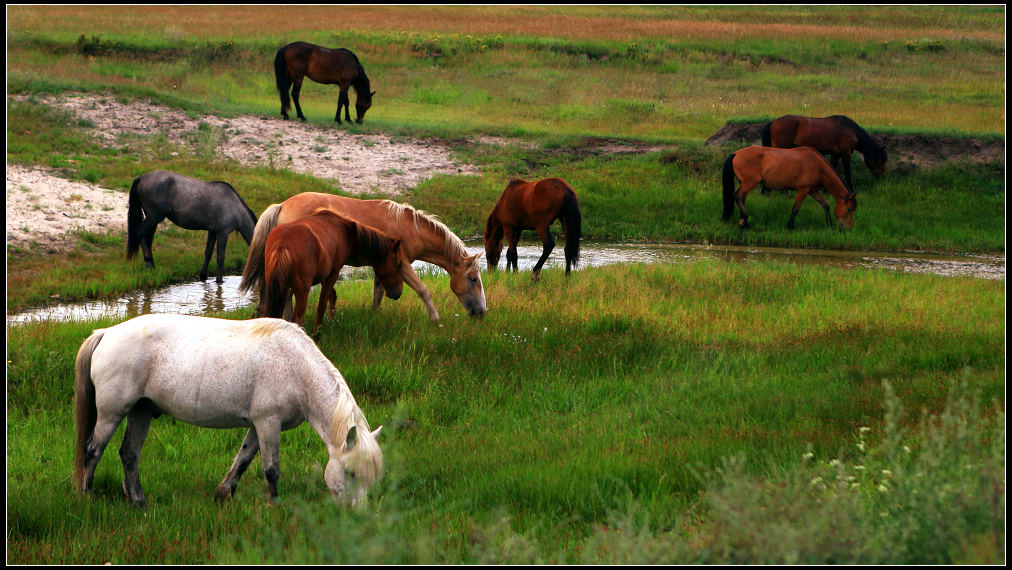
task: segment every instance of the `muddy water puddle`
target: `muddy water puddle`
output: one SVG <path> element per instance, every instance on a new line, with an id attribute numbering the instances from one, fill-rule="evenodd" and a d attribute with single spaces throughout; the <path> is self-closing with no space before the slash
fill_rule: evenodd
<path id="1" fill-rule="evenodd" d="M 928 273 L 946 276 L 967 276 L 985 279 L 1005 279 L 1005 256 L 953 256 L 900 252 L 887 253 L 733 246 L 717 246 L 670 244 L 604 244 L 582 243 L 579 270 L 619 263 L 677 263 L 700 259 L 714 259 L 745 263 L 772 260 L 847 268 L 876 268 L 916 273 Z M 43 320 L 73 321 L 105 317 L 129 317 L 150 313 L 209 314 L 251 306 L 255 301 L 255 295 L 238 293 L 240 276 L 225 276 L 223 284 L 199 281 L 131 292 L 118 299 L 53 305 L 6 316 L 8 325 Z M 528 271 L 535 265 L 542 252 L 540 244 L 523 244 L 517 248 L 519 269 Z M 371 269 L 347 268 L 342 273 L 342 279 L 372 279 Z M 562 245 L 558 244 L 544 266 L 554 268 L 565 267 Z M 423 262 L 413 264 L 420 273 L 434 272 L 443 273 L 441 269 Z M 468 247 L 474 253 L 483 252 L 482 244 L 469 243 Z M 505 250 L 499 262 L 499 270 L 505 269 Z"/>

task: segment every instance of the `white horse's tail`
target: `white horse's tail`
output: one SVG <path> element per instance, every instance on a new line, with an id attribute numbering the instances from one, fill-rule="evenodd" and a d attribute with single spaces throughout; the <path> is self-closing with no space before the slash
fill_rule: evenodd
<path id="1" fill-rule="evenodd" d="M 82 344 L 75 361 L 75 422 L 76 434 L 75 463 L 73 477 L 74 486 L 78 489 L 82 489 L 83 475 L 87 444 L 94 430 L 97 418 L 97 410 L 95 398 L 95 389 L 91 374 L 91 365 L 93 353 L 104 336 L 104 329 L 100 329 L 93 332 Z"/>
<path id="2" fill-rule="evenodd" d="M 262 293 L 265 271 L 265 261 L 264 256 L 266 241 L 269 233 L 277 226 L 282 204 L 271 204 L 262 214 L 256 224 L 249 247 L 248 258 L 244 268 L 239 288 L 240 292 L 247 293 L 255 289 Z"/>

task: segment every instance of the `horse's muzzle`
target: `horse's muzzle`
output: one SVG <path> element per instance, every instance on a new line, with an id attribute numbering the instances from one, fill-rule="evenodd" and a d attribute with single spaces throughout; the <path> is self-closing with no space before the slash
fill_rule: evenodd
<path id="1" fill-rule="evenodd" d="M 393 300 L 398 300 L 402 294 L 403 288 L 397 288 L 396 290 L 392 289 L 386 289 L 386 296 Z"/>

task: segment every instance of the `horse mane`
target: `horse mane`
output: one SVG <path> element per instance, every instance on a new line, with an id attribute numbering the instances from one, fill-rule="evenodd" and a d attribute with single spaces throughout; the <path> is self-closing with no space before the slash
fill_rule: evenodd
<path id="1" fill-rule="evenodd" d="M 457 236 L 444 224 L 433 215 L 417 209 L 407 204 L 398 203 L 391 200 L 383 200 L 391 214 L 397 222 L 405 215 L 411 216 L 414 224 L 415 232 L 419 232 L 419 222 L 426 226 L 444 239 L 444 256 L 448 259 L 463 259 L 470 255 L 462 240 Z"/>
<path id="2" fill-rule="evenodd" d="M 383 457 L 377 441 L 370 431 L 368 422 L 349 391 L 345 389 L 333 411 L 330 429 L 331 444 L 342 447 L 352 426 L 356 427 L 357 437 L 354 447 L 348 452 L 346 467 L 353 468 L 356 478 L 362 479 L 368 487 L 382 476 L 383 468 Z M 346 388 L 346 384 L 335 367 L 333 371 Z"/>
<path id="3" fill-rule="evenodd" d="M 357 66 L 357 77 L 352 81 L 357 93 L 365 96 L 371 98 L 371 90 L 370 81 L 360 61 L 355 53 L 348 50 L 348 52 L 354 59 Z"/>
<path id="4" fill-rule="evenodd" d="M 833 115 L 832 118 L 838 121 L 856 134 L 858 140 L 856 149 L 863 154 L 870 154 L 879 160 L 884 162 L 886 159 L 886 152 L 868 132 L 847 116 L 841 115 Z"/>
<path id="5" fill-rule="evenodd" d="M 361 223 L 353 222 L 355 227 L 356 253 L 361 257 L 379 263 L 386 259 L 390 252 L 393 241 L 391 237 L 372 227 Z"/>
<path id="6" fill-rule="evenodd" d="M 245 208 L 252 218 L 255 225 L 258 218 L 251 208 L 249 207 L 241 196 L 237 191 L 230 183 L 224 181 L 215 181 L 216 183 L 225 185 L 227 188 L 231 190 Z"/>

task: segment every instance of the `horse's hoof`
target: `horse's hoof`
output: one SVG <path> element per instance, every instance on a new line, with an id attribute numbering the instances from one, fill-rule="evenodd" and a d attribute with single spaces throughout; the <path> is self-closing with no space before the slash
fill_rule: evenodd
<path id="1" fill-rule="evenodd" d="M 540 279 L 540 272 L 534 272 L 532 275 L 532 282 L 538 282 Z"/>

